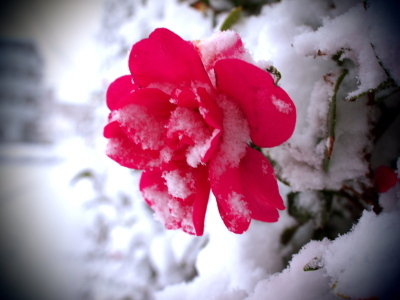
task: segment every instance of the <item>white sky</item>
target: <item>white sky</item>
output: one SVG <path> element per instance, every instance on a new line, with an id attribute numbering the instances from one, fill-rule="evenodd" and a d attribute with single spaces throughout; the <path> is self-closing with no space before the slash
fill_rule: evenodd
<path id="1" fill-rule="evenodd" d="M 96 53 L 92 38 L 98 29 L 102 11 L 101 0 L 31 0 L 27 1 L 21 0 L 15 0 L 10 4 L 0 9 L 2 15 L 0 20 L 2 35 L 35 39 L 38 43 L 46 62 L 46 83 L 57 88 L 56 94 L 64 101 L 81 102 L 87 100 L 87 86 L 92 83 L 98 73 L 96 69 L 98 65 Z"/>

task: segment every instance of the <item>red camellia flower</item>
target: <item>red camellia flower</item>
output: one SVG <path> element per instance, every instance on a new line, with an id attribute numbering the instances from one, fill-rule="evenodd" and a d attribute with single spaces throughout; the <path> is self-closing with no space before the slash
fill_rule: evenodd
<path id="1" fill-rule="evenodd" d="M 211 189 L 215 196 L 221 217 L 227 228 L 234 233 L 242 233 L 248 229 L 251 219 L 267 222 L 278 221 L 278 211 L 285 208 L 279 192 L 273 168 L 263 154 L 251 147 L 250 143 L 263 147 L 274 147 L 286 141 L 293 132 L 296 119 L 295 105 L 285 91 L 276 85 L 270 74 L 254 65 L 239 36 L 231 31 L 216 33 L 211 38 L 199 41 L 186 41 L 167 29 L 161 28 L 155 30 L 149 37 L 133 45 L 129 58 L 130 75 L 122 76 L 110 84 L 107 93 L 107 105 L 111 111 L 108 122 L 104 129 L 104 135 L 109 141 L 106 154 L 124 167 L 144 170 L 141 176 L 140 190 L 144 198 L 168 229 L 181 229 L 189 234 L 203 235 L 205 214 Z"/>

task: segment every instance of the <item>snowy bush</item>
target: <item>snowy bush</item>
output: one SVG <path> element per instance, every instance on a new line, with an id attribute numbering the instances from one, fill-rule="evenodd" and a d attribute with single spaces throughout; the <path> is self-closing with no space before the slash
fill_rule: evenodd
<path id="1" fill-rule="evenodd" d="M 248 231 L 239 236 L 227 231 L 219 217 L 214 197 L 211 198 L 205 222 L 205 236 L 193 237 L 180 232 L 167 231 L 155 220 L 139 193 L 138 182 L 140 174 L 111 163 L 105 171 L 94 165 L 89 177 L 94 179 L 106 176 L 95 190 L 95 200 L 87 201 L 87 211 L 92 240 L 88 245 L 88 271 L 93 277 L 86 287 L 94 299 L 335 299 L 394 299 L 399 296 L 400 268 L 398 232 L 400 228 L 400 181 L 383 193 L 378 193 L 373 184 L 373 177 L 378 167 L 384 165 L 394 170 L 400 170 L 399 103 L 400 66 L 400 26 L 397 16 L 400 8 L 397 3 L 388 1 L 315 0 L 249 1 L 140 1 L 106 0 L 102 30 L 99 35 L 106 59 L 104 77 L 109 83 L 120 75 L 128 74 L 127 55 L 132 45 L 150 34 L 155 28 L 165 27 L 187 40 L 199 40 L 210 36 L 224 24 L 239 34 L 258 67 L 268 70 L 292 99 L 297 109 L 297 121 L 294 133 L 288 141 L 277 147 L 260 149 L 272 163 L 279 180 L 279 188 L 287 209 L 281 212 L 278 223 L 252 222 Z M 105 107 L 102 116 L 106 121 Z"/>

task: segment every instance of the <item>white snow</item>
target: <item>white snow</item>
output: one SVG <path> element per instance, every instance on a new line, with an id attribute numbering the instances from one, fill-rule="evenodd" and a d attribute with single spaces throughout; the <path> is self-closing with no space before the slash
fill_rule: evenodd
<path id="1" fill-rule="evenodd" d="M 194 186 L 195 182 L 192 173 L 183 174 L 178 170 L 173 170 L 175 171 L 164 172 L 163 177 L 166 181 L 167 186 L 169 194 L 173 196 L 178 198 L 185 199 L 193 193 Z"/>
<path id="2" fill-rule="evenodd" d="M 128 105 L 117 111 L 113 112 L 116 116 L 115 117 L 120 123 L 123 128 L 126 128 L 127 136 L 137 144 L 141 145 L 145 149 L 159 150 L 164 144 L 163 136 L 165 123 L 160 119 L 151 114 L 147 108 L 141 105 L 131 104 L 133 105 Z M 152 124 L 152 126 L 148 126 L 148 124 Z"/>
<path id="3" fill-rule="evenodd" d="M 284 102 L 283 100 L 276 98 L 275 94 L 274 96 L 273 94 L 271 97 L 272 104 L 276 107 L 278 111 L 283 113 L 288 114 L 291 110 L 292 109 L 289 104 Z"/>
<path id="4" fill-rule="evenodd" d="M 235 46 L 239 42 L 240 44 L 239 37 L 235 32 L 231 30 L 225 31 L 216 31 L 209 37 L 194 41 L 195 46 L 199 49 L 202 61 L 210 79 L 215 87 L 215 74 L 213 69 L 215 62 L 223 57 L 228 59 L 233 58 L 240 59 L 252 63 L 254 62 L 252 58 L 247 51 L 240 51 L 241 49 L 236 49 Z M 230 50 L 235 48 L 235 51 Z"/>
<path id="5" fill-rule="evenodd" d="M 340 51 L 344 51 L 339 60 L 349 58 L 356 64 L 357 76 L 359 83 L 357 90 L 350 92 L 346 97 L 351 98 L 376 87 L 387 78 L 386 74 L 379 64 L 372 47 L 369 38 L 369 33 L 370 27 L 365 25 L 370 21 L 364 7 L 360 3 L 345 13 L 333 19 L 324 19 L 323 26 L 314 32 L 307 32 L 295 37 L 293 44 L 298 53 L 306 55 L 317 55 L 319 50 L 322 56 L 328 58 Z"/>
<path id="6" fill-rule="evenodd" d="M 248 143 L 250 140 L 250 130 L 247 121 L 244 117 L 237 104 L 228 99 L 224 96 L 220 95 L 217 100 L 218 105 L 220 106 L 223 113 L 223 134 L 215 161 L 216 169 L 215 167 L 216 176 L 218 176 L 224 172 L 228 167 L 235 167 L 239 165 L 240 159 L 244 157 Z"/>
<path id="7" fill-rule="evenodd" d="M 211 131 L 208 127 L 200 114 L 188 108 L 182 107 L 178 107 L 172 112 L 167 126 L 168 128 L 167 137 L 172 138 L 177 137 L 180 142 L 184 144 L 190 145 L 186 154 L 188 164 L 193 167 L 197 167 L 203 157 L 209 148 L 212 138 L 219 133 L 215 131 L 211 133 Z M 185 141 L 188 138 L 190 142 Z"/>

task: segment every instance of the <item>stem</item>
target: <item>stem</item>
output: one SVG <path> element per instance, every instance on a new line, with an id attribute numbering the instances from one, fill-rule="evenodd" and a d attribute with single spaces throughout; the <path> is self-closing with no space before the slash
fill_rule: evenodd
<path id="1" fill-rule="evenodd" d="M 329 109 L 328 118 L 328 145 L 326 150 L 325 157 L 323 163 L 323 168 L 325 172 L 327 172 L 329 167 L 331 157 L 335 140 L 335 132 L 337 113 L 337 93 L 341 83 L 346 75 L 347 75 L 348 71 L 347 69 L 344 69 L 340 76 L 338 78 L 335 85 L 334 92 Z"/>

